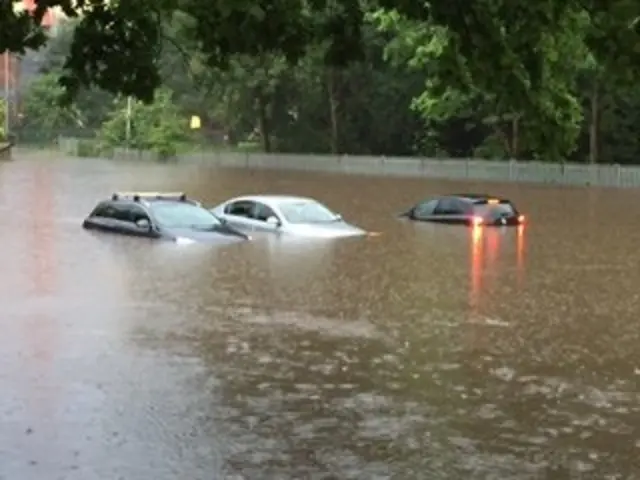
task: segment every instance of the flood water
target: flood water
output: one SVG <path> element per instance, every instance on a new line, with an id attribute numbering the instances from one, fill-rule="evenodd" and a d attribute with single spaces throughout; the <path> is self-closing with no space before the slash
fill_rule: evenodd
<path id="1" fill-rule="evenodd" d="M 15 162 L 0 164 L 1 261 L 0 290 L 0 480 L 425 479 L 640 479 L 640 192 L 358 177 L 288 172 L 210 169 L 200 166 L 135 164 L 19 157 Z M 116 190 L 182 190 L 212 206 L 233 195 L 262 192 L 315 196 L 355 223 L 383 235 L 365 239 L 306 242 L 258 236 L 252 243 L 227 246 L 178 245 L 86 232 L 79 225 L 97 201 Z M 510 197 L 530 221 L 522 230 L 487 230 L 403 222 L 393 215 L 434 192 L 488 192 Z"/>

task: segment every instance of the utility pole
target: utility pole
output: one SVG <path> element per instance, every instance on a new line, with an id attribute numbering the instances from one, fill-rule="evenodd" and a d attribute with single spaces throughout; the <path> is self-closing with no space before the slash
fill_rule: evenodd
<path id="1" fill-rule="evenodd" d="M 4 54 L 4 96 L 5 100 L 4 123 L 4 131 L 6 139 L 8 140 L 10 132 L 10 67 L 10 57 L 8 49 Z"/>
<path id="2" fill-rule="evenodd" d="M 131 136 L 131 125 L 132 105 L 132 101 L 131 96 L 128 96 L 127 99 L 126 122 L 126 146 L 128 150 L 130 148 Z"/>

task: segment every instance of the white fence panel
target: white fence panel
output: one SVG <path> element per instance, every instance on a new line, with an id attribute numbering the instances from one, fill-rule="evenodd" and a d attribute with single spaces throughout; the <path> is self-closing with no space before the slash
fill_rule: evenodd
<path id="1" fill-rule="evenodd" d="M 338 161 L 340 166 L 340 171 L 347 174 L 380 174 L 382 171 L 382 157 L 356 156 L 341 156 Z"/>
<path id="2" fill-rule="evenodd" d="M 382 157 L 379 167 L 380 175 L 389 176 L 412 177 L 416 177 L 425 176 L 425 160 L 418 158 L 396 157 Z"/>
<path id="3" fill-rule="evenodd" d="M 488 161 L 473 159 L 442 159 L 424 158 L 320 155 L 247 153 L 239 152 L 212 152 L 203 151 L 178 155 L 177 161 L 206 164 L 222 167 L 267 169 L 282 169 L 390 176 L 480 180 L 562 184 L 565 185 L 640 188 L 640 167 L 612 165 L 564 164 L 539 162 L 497 161 Z M 158 155 L 153 153 L 119 148 L 114 151 L 113 158 L 126 161 L 152 161 L 158 159 Z M 66 155 L 78 155 L 79 139 L 60 137 L 58 143 L 60 151 Z"/>

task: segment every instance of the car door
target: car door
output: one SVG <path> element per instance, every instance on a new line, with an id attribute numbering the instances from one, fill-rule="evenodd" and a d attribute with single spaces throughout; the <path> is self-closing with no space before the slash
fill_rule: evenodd
<path id="1" fill-rule="evenodd" d="M 420 203 L 413 209 L 411 213 L 411 217 L 416 220 L 430 220 L 434 216 L 435 210 L 438 204 L 438 199 L 434 199 Z"/>
<path id="2" fill-rule="evenodd" d="M 253 218 L 253 212 L 255 208 L 255 202 L 248 200 L 239 200 L 228 203 L 223 210 L 225 220 L 232 226 L 252 230 L 255 225 L 255 221 Z"/>
<path id="3" fill-rule="evenodd" d="M 104 231 L 108 231 L 121 234 L 128 233 L 131 227 L 127 210 L 123 202 L 110 202 L 99 207 L 91 214 L 92 227 L 97 228 Z"/>
<path id="4" fill-rule="evenodd" d="M 121 213 L 122 217 L 122 225 L 123 233 L 130 235 L 151 238 L 158 238 L 160 235 L 147 211 L 140 205 L 132 203 L 122 205 L 122 209 Z"/>
<path id="5" fill-rule="evenodd" d="M 456 198 L 446 197 L 439 200 L 437 205 L 434 210 L 432 219 L 444 223 L 462 223 L 467 221 L 466 211 L 464 202 Z"/>
<path id="6" fill-rule="evenodd" d="M 117 208 L 110 202 L 106 202 L 100 204 L 94 209 L 85 222 L 88 228 L 104 231 L 117 231 L 119 222 L 117 219 Z"/>
<path id="7" fill-rule="evenodd" d="M 148 227 L 142 228 L 136 224 L 137 220 L 146 219 L 151 226 L 151 220 L 146 212 L 141 206 L 126 202 L 111 202 L 105 212 L 106 215 L 101 223 L 101 229 L 115 233 L 134 236 L 155 237 L 159 235 L 154 230 Z"/>
<path id="8" fill-rule="evenodd" d="M 279 230 L 282 224 L 282 220 L 276 212 L 272 208 L 265 204 L 260 202 L 255 202 L 253 211 L 252 212 L 252 220 L 254 220 L 254 227 L 256 230 L 271 231 L 275 231 Z M 279 224 L 273 224 L 267 221 L 271 218 L 274 218 L 278 220 Z"/>

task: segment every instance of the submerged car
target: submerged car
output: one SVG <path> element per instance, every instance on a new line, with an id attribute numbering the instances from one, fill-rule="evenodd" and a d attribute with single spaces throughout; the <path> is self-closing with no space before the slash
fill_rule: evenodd
<path id="1" fill-rule="evenodd" d="M 215 215 L 237 228 L 253 230 L 276 232 L 308 237 L 325 238 L 333 238 L 368 235 L 366 231 L 344 221 L 341 215 L 337 214 L 321 203 L 311 198 L 304 197 L 277 195 L 237 196 L 211 209 Z"/>
<path id="2" fill-rule="evenodd" d="M 114 193 L 110 199 L 101 201 L 83 222 L 84 228 L 126 235 L 168 240 L 183 243 L 203 242 L 208 243 L 224 243 L 244 241 L 250 239 L 248 235 L 234 228 L 218 218 L 196 201 L 190 199 L 183 193 L 139 192 Z"/>
<path id="3" fill-rule="evenodd" d="M 483 225 L 490 226 L 516 226 L 524 224 L 525 218 L 509 200 L 485 194 L 456 194 L 425 199 L 401 215 L 412 220 L 437 222 L 455 224 L 463 224 L 477 226 Z"/>

